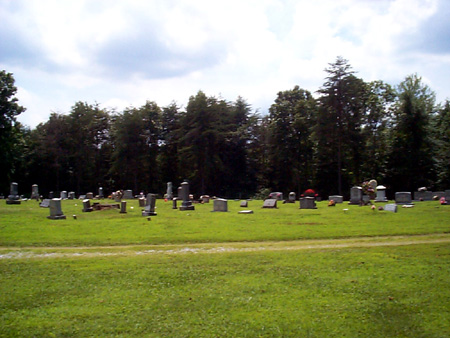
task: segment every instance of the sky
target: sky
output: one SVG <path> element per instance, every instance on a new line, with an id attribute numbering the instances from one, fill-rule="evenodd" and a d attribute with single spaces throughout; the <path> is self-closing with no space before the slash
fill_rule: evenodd
<path id="1" fill-rule="evenodd" d="M 18 102 L 27 109 L 17 120 L 32 128 L 48 119 L 51 113 L 68 113 L 76 102 L 81 101 L 119 112 L 128 107 L 139 107 L 152 100 L 162 107 L 175 102 L 182 108 L 201 90 L 207 95 L 234 101 L 239 97 L 244 98 L 253 110 L 265 115 L 279 92 L 299 87 L 315 93 L 325 83 L 326 69 L 340 56 L 347 60 L 359 77 L 366 81 L 381 80 L 395 86 L 412 74 L 417 74 L 436 94 L 439 103 L 450 97 L 450 0 L 444 0 L 165 0 L 0 0 L 0 69 L 14 74 Z"/>

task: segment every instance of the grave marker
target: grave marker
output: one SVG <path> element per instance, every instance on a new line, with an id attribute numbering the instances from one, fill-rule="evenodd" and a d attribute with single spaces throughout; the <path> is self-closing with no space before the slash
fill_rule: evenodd
<path id="1" fill-rule="evenodd" d="M 149 194 L 151 193 L 147 194 L 147 198 L 146 205 L 143 211 L 142 212 L 142 216 L 156 216 L 157 214 L 155 211 L 156 198 L 156 194 Z"/>
<path id="2" fill-rule="evenodd" d="M 213 211 L 216 212 L 227 212 L 228 210 L 228 200 L 219 198 L 213 201 Z"/>
<path id="3" fill-rule="evenodd" d="M 50 216 L 47 216 L 48 219 L 57 220 L 62 219 L 66 219 L 66 217 L 63 213 L 61 207 L 61 199 L 55 198 L 50 200 L 49 209 L 50 207 Z"/>
<path id="4" fill-rule="evenodd" d="M 263 208 L 277 208 L 277 199 L 272 199 L 272 198 L 270 199 L 266 199 L 263 204 Z"/>
<path id="5" fill-rule="evenodd" d="M 410 192 L 396 192 L 395 195 L 395 203 L 398 204 L 410 204 L 412 203 L 411 194 Z"/>
<path id="6" fill-rule="evenodd" d="M 304 198 L 300 198 L 300 209 L 317 209 L 316 203 L 315 202 L 315 198 L 313 197 L 302 197 Z"/>

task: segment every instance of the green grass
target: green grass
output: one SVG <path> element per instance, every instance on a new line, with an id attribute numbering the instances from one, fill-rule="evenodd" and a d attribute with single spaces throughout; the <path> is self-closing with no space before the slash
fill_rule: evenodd
<path id="1" fill-rule="evenodd" d="M 33 201 L 24 202 L 20 205 L 8 205 L 0 202 L 0 246 L 59 246 L 145 244 L 226 242 L 255 241 L 283 241 L 303 239 L 340 238 L 367 236 L 442 233 L 450 231 L 450 206 L 439 206 L 438 202 L 421 202 L 411 209 L 400 208 L 398 213 L 373 211 L 366 207 L 339 204 L 335 207 L 327 207 L 326 202 L 320 202 L 315 210 L 300 210 L 298 204 L 280 204 L 278 209 L 262 209 L 262 201 L 249 201 L 249 208 L 256 213 L 249 215 L 237 214 L 240 209 L 238 201 L 228 201 L 229 213 L 212 212 L 212 204 L 197 204 L 195 211 L 181 211 L 172 209 L 172 203 L 157 200 L 157 216 L 151 217 L 151 222 L 142 216 L 137 201 L 128 201 L 128 214 L 121 214 L 116 210 L 82 213 L 82 203 L 78 201 L 63 201 L 63 211 L 68 218 L 64 220 L 50 220 L 46 218 L 49 214 L 49 209 L 39 207 L 37 202 Z M 77 215 L 77 220 L 73 219 L 73 214 Z"/>
<path id="2" fill-rule="evenodd" d="M 129 201 L 128 214 L 120 214 L 117 210 L 83 213 L 81 201 L 63 201 L 63 208 L 68 220 L 48 220 L 49 211 L 30 201 L 17 205 L 0 204 L 0 280 L 0 337 L 437 337 L 450 337 L 450 207 L 433 202 L 417 203 L 413 209 L 399 209 L 398 213 L 373 211 L 368 207 L 340 205 L 331 209 L 322 201 L 316 210 L 300 210 L 297 204 L 281 204 L 277 210 L 261 209 L 262 201 L 251 201 L 249 208 L 256 212 L 251 215 L 239 215 L 239 201 L 229 201 L 229 213 L 212 213 L 212 204 L 196 205 L 196 211 L 171 210 L 171 204 L 157 200 L 158 214 L 149 221 L 142 217 L 136 201 Z M 386 242 L 391 246 L 363 246 Z"/>
<path id="3" fill-rule="evenodd" d="M 134 337 L 382 337 L 448 337 L 450 333 L 450 289 L 448 283 L 450 272 L 450 246 L 445 244 L 401 247 L 295 251 L 285 252 L 161 255 L 87 259 L 6 260 L 0 262 L 0 288 L 2 295 L 0 306 L 1 337 L 90 337 L 111 336 Z"/>

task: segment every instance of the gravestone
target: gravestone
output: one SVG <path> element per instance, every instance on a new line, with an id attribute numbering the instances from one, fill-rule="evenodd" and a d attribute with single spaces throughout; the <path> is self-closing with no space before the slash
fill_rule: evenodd
<path id="1" fill-rule="evenodd" d="M 376 195 L 375 202 L 386 202 L 387 200 L 385 193 L 386 193 L 386 187 L 382 185 L 380 185 L 376 187 Z"/>
<path id="2" fill-rule="evenodd" d="M 412 203 L 411 194 L 410 192 L 396 192 L 395 195 L 395 203 L 398 204 L 410 204 Z"/>
<path id="3" fill-rule="evenodd" d="M 277 199 L 266 199 L 263 204 L 263 208 L 277 208 Z"/>
<path id="4" fill-rule="evenodd" d="M 351 188 L 350 195 L 350 199 L 349 204 L 351 204 L 360 205 L 362 201 L 362 188 L 358 186 L 355 186 Z"/>
<path id="5" fill-rule="evenodd" d="M 75 192 L 72 191 L 68 193 L 68 199 L 70 200 L 74 200 L 75 198 Z"/>
<path id="6" fill-rule="evenodd" d="M 49 199 L 53 199 L 54 197 L 54 193 L 55 192 L 51 191 L 49 193 Z"/>
<path id="7" fill-rule="evenodd" d="M 177 198 L 174 197 L 172 200 L 173 203 L 172 208 L 173 209 L 178 209 L 177 204 Z"/>
<path id="8" fill-rule="evenodd" d="M 126 201 L 121 201 L 120 204 L 120 213 L 127 213 L 126 209 L 127 203 Z"/>
<path id="9" fill-rule="evenodd" d="M 98 191 L 98 195 L 100 199 L 103 199 L 104 198 L 104 194 L 103 187 L 99 187 Z"/>
<path id="10" fill-rule="evenodd" d="M 181 211 L 191 210 L 195 210 L 195 206 L 192 205 L 192 202 L 189 197 L 189 183 L 187 182 L 183 182 L 181 185 L 181 197 L 183 202 L 179 209 Z"/>
<path id="11" fill-rule="evenodd" d="M 243 211 L 239 211 L 238 214 L 252 214 L 254 213 L 253 210 L 241 210 Z"/>
<path id="12" fill-rule="evenodd" d="M 33 184 L 32 187 L 31 199 L 39 200 L 40 196 L 39 197 L 39 192 L 38 185 L 37 184 Z"/>
<path id="13" fill-rule="evenodd" d="M 47 208 L 50 206 L 50 201 L 52 200 L 48 199 L 44 199 L 40 204 L 40 207 Z"/>
<path id="14" fill-rule="evenodd" d="M 450 190 L 445 190 L 444 195 L 445 199 L 448 201 L 450 201 Z"/>
<path id="15" fill-rule="evenodd" d="M 288 201 L 286 202 L 291 203 L 295 203 L 296 199 L 296 193 L 294 192 L 290 192 L 288 197 Z"/>
<path id="16" fill-rule="evenodd" d="M 336 203 L 343 203 L 343 196 L 339 195 L 330 195 L 328 199 L 329 201 L 332 200 Z"/>
<path id="17" fill-rule="evenodd" d="M 213 211 L 216 212 L 227 212 L 228 210 L 228 201 L 229 200 L 218 198 L 213 201 Z"/>
<path id="18" fill-rule="evenodd" d="M 133 195 L 132 190 L 125 190 L 123 195 L 123 199 L 133 199 Z"/>
<path id="19" fill-rule="evenodd" d="M 89 192 L 87 193 L 86 194 L 86 199 L 93 199 L 94 197 L 94 196 L 93 192 Z"/>
<path id="20" fill-rule="evenodd" d="M 82 212 L 89 212 L 93 211 L 93 209 L 90 204 L 90 200 L 88 199 L 84 199 L 83 202 L 83 207 Z"/>
<path id="21" fill-rule="evenodd" d="M 387 211 L 388 211 L 392 212 L 397 213 L 397 205 L 395 204 L 387 204 L 384 206 L 384 210 Z"/>
<path id="22" fill-rule="evenodd" d="M 20 197 L 18 194 L 18 183 L 14 182 L 13 181 L 10 185 L 10 196 L 9 194 L 6 200 L 6 204 L 21 204 Z"/>
<path id="23" fill-rule="evenodd" d="M 304 198 L 300 198 L 300 209 L 317 209 L 316 203 L 315 202 L 315 198 L 313 197 L 302 197 Z"/>
<path id="24" fill-rule="evenodd" d="M 431 191 L 415 191 L 414 194 L 414 200 L 421 201 L 432 201 L 433 197 L 433 192 Z"/>
<path id="25" fill-rule="evenodd" d="M 67 191 L 61 191 L 60 194 L 60 198 L 63 200 L 67 199 L 68 197 Z"/>
<path id="26" fill-rule="evenodd" d="M 282 199 L 283 201 L 283 193 L 281 192 L 271 192 L 269 195 L 269 199 L 276 199 L 281 201 Z"/>
<path id="27" fill-rule="evenodd" d="M 172 200 L 173 198 L 173 186 L 172 182 L 168 182 L 167 185 L 166 197 L 168 200 Z"/>
<path id="28" fill-rule="evenodd" d="M 433 199 L 440 200 L 443 196 L 445 199 L 445 192 L 443 191 L 436 191 L 438 192 L 433 192 Z"/>
<path id="29" fill-rule="evenodd" d="M 201 201 L 203 202 L 201 203 L 209 203 L 210 201 L 210 196 L 208 195 L 202 195 L 203 196 L 200 196 Z"/>
<path id="30" fill-rule="evenodd" d="M 142 216 L 156 216 L 157 214 L 155 211 L 156 198 L 156 194 L 149 194 L 151 193 L 147 194 L 146 206 L 145 206 L 143 211 L 142 212 Z"/>
<path id="31" fill-rule="evenodd" d="M 248 207 L 248 201 L 246 200 L 240 202 L 240 207 Z"/>
<path id="32" fill-rule="evenodd" d="M 146 198 L 144 197 L 142 197 L 138 199 L 139 203 L 139 207 L 145 207 L 146 203 Z"/>
<path id="33" fill-rule="evenodd" d="M 53 199 L 51 199 L 49 204 L 50 212 L 50 216 L 47 216 L 48 219 L 57 220 L 62 219 L 66 219 L 66 216 L 63 214 L 61 206 L 61 199 L 55 198 Z"/>

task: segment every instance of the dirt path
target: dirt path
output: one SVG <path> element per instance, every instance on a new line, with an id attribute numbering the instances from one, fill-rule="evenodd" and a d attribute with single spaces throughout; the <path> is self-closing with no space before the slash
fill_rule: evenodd
<path id="1" fill-rule="evenodd" d="M 130 256 L 145 255 L 168 254 L 207 254 L 241 252 L 272 251 L 309 250 L 343 249 L 347 248 L 393 246 L 399 246 L 425 244 L 450 243 L 450 234 L 436 234 L 432 235 L 381 236 L 377 237 L 361 237 L 345 239 L 305 240 L 274 242 L 245 242 L 223 243 L 184 244 L 168 245 L 134 245 L 112 246 L 80 247 L 24 247 L 20 248 L 12 247 L 0 247 L 0 260 L 9 259 L 31 259 L 54 258 L 74 258 L 78 257 L 83 258 L 107 256 Z"/>

